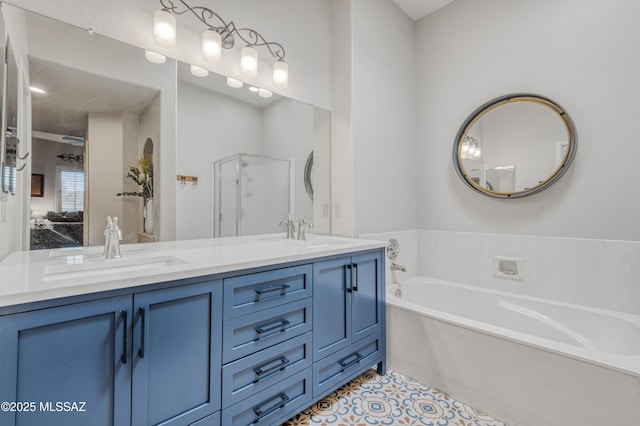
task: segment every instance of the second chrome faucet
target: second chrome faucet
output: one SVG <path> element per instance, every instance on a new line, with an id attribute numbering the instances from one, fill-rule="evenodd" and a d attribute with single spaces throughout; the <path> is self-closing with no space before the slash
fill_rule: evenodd
<path id="1" fill-rule="evenodd" d="M 306 240 L 306 227 L 313 228 L 313 224 L 306 219 L 306 215 L 301 218 L 298 223 L 298 227 L 297 238 L 295 232 L 295 226 L 290 214 L 288 214 L 287 220 L 283 220 L 278 224 L 282 227 L 286 227 L 286 238 L 291 239 Z"/>

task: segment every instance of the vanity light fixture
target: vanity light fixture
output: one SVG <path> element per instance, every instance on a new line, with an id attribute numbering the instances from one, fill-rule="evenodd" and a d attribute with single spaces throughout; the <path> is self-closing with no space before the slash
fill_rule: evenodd
<path id="1" fill-rule="evenodd" d="M 260 92 L 259 91 L 260 89 L 259 88 L 254 86 L 251 86 L 247 89 L 250 91 L 254 93 Z"/>
<path id="2" fill-rule="evenodd" d="M 227 77 L 227 84 L 229 87 L 236 88 L 240 88 L 243 86 L 243 82 L 239 80 L 229 77 Z"/>
<path id="3" fill-rule="evenodd" d="M 166 58 L 165 56 L 155 52 L 149 50 L 145 50 L 145 58 L 149 61 L 153 63 L 161 64 L 166 62 Z"/>
<path id="4" fill-rule="evenodd" d="M 163 48 L 170 48 L 175 46 L 176 38 L 176 16 L 184 13 L 190 12 L 207 27 L 202 36 L 202 58 L 207 62 L 215 64 L 220 63 L 222 59 L 222 49 L 233 49 L 236 36 L 245 44 L 241 52 L 241 71 L 246 75 L 252 77 L 257 76 L 258 58 L 256 47 L 265 47 L 275 60 L 273 67 L 273 83 L 276 88 L 283 89 L 288 87 L 288 65 L 284 61 L 285 51 L 282 45 L 276 42 L 267 41 L 260 33 L 250 28 L 237 28 L 233 21 L 226 22 L 223 18 L 211 9 L 201 6 L 191 6 L 183 0 L 177 0 L 182 6 L 174 4 L 174 0 L 159 0 L 162 8 L 154 14 L 154 42 Z"/>
<path id="5" fill-rule="evenodd" d="M 194 65 L 190 65 L 190 70 L 191 74 L 197 77 L 207 77 L 209 73 L 209 71 L 203 68 Z"/>
<path id="6" fill-rule="evenodd" d="M 463 142 L 461 147 L 462 151 L 462 158 L 467 159 L 479 159 L 481 156 L 481 150 L 478 139 L 470 135 L 466 135 Z"/>
<path id="7" fill-rule="evenodd" d="M 175 46 L 176 40 L 176 19 L 169 9 L 165 8 L 154 13 L 154 24 L 153 28 L 154 42 L 158 45 L 165 48 L 171 48 Z"/>

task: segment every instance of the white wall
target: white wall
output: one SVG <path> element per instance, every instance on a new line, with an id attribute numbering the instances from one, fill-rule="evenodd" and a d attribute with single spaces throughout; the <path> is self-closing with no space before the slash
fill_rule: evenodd
<path id="1" fill-rule="evenodd" d="M 355 234 L 415 229 L 417 224 L 417 163 L 415 158 L 416 146 L 416 113 L 417 99 L 415 90 L 417 78 L 414 55 L 415 37 L 414 22 L 389 0 L 353 0 L 352 5 L 353 56 L 352 93 L 352 128 L 353 146 L 354 212 Z"/>
<path id="2" fill-rule="evenodd" d="M 506 0 L 458 0 L 417 23 L 418 99 L 419 225 L 421 229 L 626 240 L 639 241 L 640 199 L 633 171 L 640 156 L 640 146 L 637 142 L 636 115 L 640 108 L 640 85 L 636 82 L 640 71 L 640 56 L 632 54 L 640 43 L 640 30 L 636 18 L 640 12 L 640 3 L 632 0 L 593 0 L 587 3 L 577 0 L 515 2 Z M 574 119 L 579 139 L 576 158 L 568 172 L 552 187 L 529 198 L 514 200 L 493 199 L 474 193 L 461 182 L 453 169 L 451 155 L 453 140 L 460 125 L 477 106 L 499 95 L 524 91 L 549 96 L 563 106 Z"/>
<path id="3" fill-rule="evenodd" d="M 305 162 L 313 146 L 314 128 L 314 115 L 313 106 L 288 99 L 282 98 L 263 108 L 265 152 L 272 156 L 289 159 L 293 157 L 295 164 L 295 172 L 294 185 L 295 202 L 294 221 L 305 215 L 307 215 L 309 220 L 313 222 L 313 202 L 306 192 L 304 185 L 304 172 Z"/>
<path id="4" fill-rule="evenodd" d="M 177 166 L 179 175 L 198 176 L 198 184 L 195 188 L 190 182 L 185 187 L 175 180 L 176 196 L 176 239 L 187 239 L 208 238 L 212 236 L 213 170 L 213 162 L 241 152 L 257 154 L 263 153 L 262 136 L 263 126 L 261 109 L 244 102 L 209 91 L 182 81 L 178 81 L 178 101 L 177 105 L 178 141 Z"/>
<path id="5" fill-rule="evenodd" d="M 419 230 L 419 274 L 449 280 L 622 311 L 640 313 L 640 286 L 638 282 L 640 258 L 640 203 L 634 171 L 640 152 L 635 123 L 640 106 L 640 56 L 633 54 L 640 43 L 640 30 L 636 18 L 640 13 L 640 3 L 630 0 L 592 0 L 588 3 L 578 0 L 512 2 L 508 0 L 458 0 L 417 23 L 418 97 Z M 453 140 L 461 124 L 476 107 L 495 97 L 513 92 L 528 92 L 550 97 L 563 106 L 574 120 L 579 138 L 577 154 L 569 171 L 549 189 L 528 198 L 510 200 L 492 199 L 471 191 L 456 175 L 451 160 Z M 493 277 L 493 256 L 524 258 L 524 282 Z"/>

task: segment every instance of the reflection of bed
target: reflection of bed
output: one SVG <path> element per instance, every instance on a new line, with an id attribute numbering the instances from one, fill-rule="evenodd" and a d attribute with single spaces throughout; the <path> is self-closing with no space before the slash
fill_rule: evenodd
<path id="1" fill-rule="evenodd" d="M 49 212 L 41 218 L 31 219 L 31 250 L 83 246 L 83 212 L 78 212 Z"/>

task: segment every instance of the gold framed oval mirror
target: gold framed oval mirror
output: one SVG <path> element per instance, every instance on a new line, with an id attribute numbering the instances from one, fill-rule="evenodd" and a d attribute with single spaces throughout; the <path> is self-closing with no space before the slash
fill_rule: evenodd
<path id="1" fill-rule="evenodd" d="M 554 183 L 565 173 L 575 156 L 577 145 L 577 133 L 571 117 L 560 105 L 550 99 L 538 95 L 522 93 L 502 96 L 489 101 L 478 108 L 464 121 L 455 138 L 453 150 L 453 163 L 458 176 L 472 189 L 485 195 L 498 198 L 519 198 L 538 193 Z"/>

